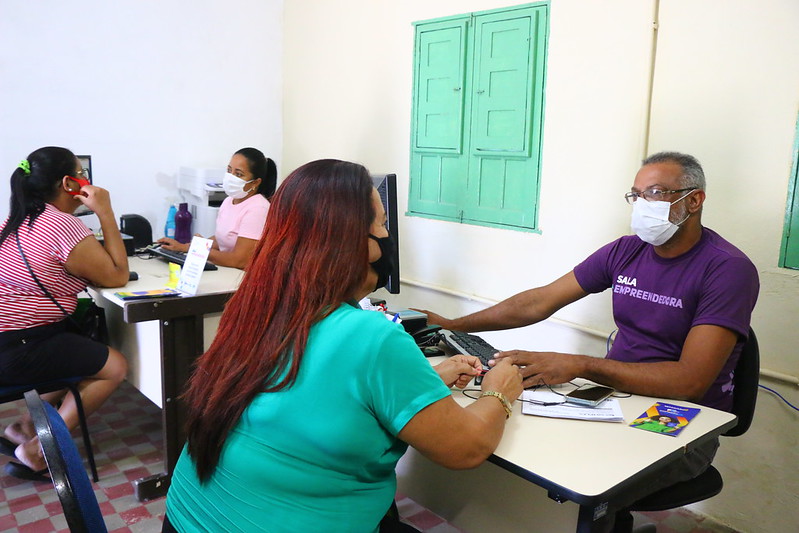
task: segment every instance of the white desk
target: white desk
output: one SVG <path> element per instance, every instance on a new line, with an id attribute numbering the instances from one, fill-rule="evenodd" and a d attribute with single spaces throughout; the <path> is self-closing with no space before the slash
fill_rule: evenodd
<path id="1" fill-rule="evenodd" d="M 243 275 L 242 270 L 220 267 L 217 271 L 204 271 L 197 294 L 193 296 L 127 301 L 120 300 L 114 293 L 123 290 L 146 290 L 164 288 L 169 278 L 168 264 L 158 259 L 145 260 L 138 258 L 129 258 L 130 270 L 137 272 L 140 279 L 128 283 L 124 289 L 95 289 L 99 304 L 106 309 L 112 344 L 127 356 L 131 369 L 129 380 L 162 408 L 162 420 L 165 448 L 165 473 L 136 484 L 140 498 L 152 498 L 164 493 L 168 487 L 168 480 L 185 441 L 184 426 L 185 410 L 177 399 L 191 374 L 193 362 L 204 350 L 206 343 L 204 317 L 211 314 L 213 324 L 209 337 L 216 333 L 215 323 L 225 304 L 238 286 Z"/>
<path id="2" fill-rule="evenodd" d="M 501 442 L 489 461 L 476 469 L 467 471 L 451 471 L 430 462 L 411 448 L 397 466 L 398 490 L 463 529 L 476 532 L 569 531 L 588 532 L 609 531 L 616 511 L 650 493 L 647 486 L 660 472 L 686 452 L 724 432 L 735 424 L 736 418 L 733 414 L 680 401 L 668 401 L 681 405 L 701 407 L 701 411 L 678 436 L 672 437 L 632 428 L 627 425 L 658 400 L 650 397 L 635 396 L 620 400 L 625 419 L 625 424 L 544 418 L 521 414 L 521 402 L 514 403 L 514 414 L 508 422 Z M 455 389 L 452 396 L 464 407 L 473 401 Z"/>
<path id="3" fill-rule="evenodd" d="M 134 291 L 164 288 L 169 278 L 167 263 L 159 259 L 147 260 L 131 257 L 129 261 L 130 270 L 139 273 L 139 279 L 128 283 L 124 288 L 104 289 L 94 289 L 93 293 L 100 296 L 97 303 L 105 308 L 112 346 L 124 353 L 129 363 L 128 381 L 159 407 L 163 407 L 163 395 L 161 371 L 161 343 L 158 317 L 153 317 L 146 321 L 134 320 L 127 316 L 125 302 L 114 296 L 115 292 L 126 290 Z M 244 271 L 236 269 L 220 267 L 218 271 L 204 271 L 197 295 L 220 294 L 230 294 L 239 284 Z M 203 315 L 203 347 L 207 348 L 216 331 L 222 307 L 217 312 L 208 312 Z M 152 304 L 152 311 L 157 310 L 161 303 L 154 303 L 151 299 L 145 308 Z M 142 311 L 142 305 L 137 310 Z"/>

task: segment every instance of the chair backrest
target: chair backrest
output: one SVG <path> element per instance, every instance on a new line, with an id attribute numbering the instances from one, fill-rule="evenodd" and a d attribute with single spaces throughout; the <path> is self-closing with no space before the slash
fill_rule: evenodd
<path id="1" fill-rule="evenodd" d="M 53 406 L 41 400 L 36 390 L 25 392 L 25 399 L 33 421 L 56 492 L 59 498 L 69 527 L 71 532 L 107 532 L 99 505 L 77 449 L 63 420 Z"/>
<path id="2" fill-rule="evenodd" d="M 735 369 L 734 375 L 733 406 L 732 411 L 738 418 L 737 425 L 723 434 L 726 436 L 739 436 L 746 432 L 750 426 L 754 415 L 758 391 L 760 363 L 758 342 L 754 332 L 750 326 L 748 339 L 744 345 Z"/>

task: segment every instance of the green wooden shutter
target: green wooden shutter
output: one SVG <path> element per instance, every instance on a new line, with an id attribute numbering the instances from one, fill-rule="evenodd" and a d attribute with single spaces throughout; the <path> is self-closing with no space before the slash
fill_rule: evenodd
<path id="1" fill-rule="evenodd" d="M 465 175 L 467 162 L 463 153 L 464 131 L 464 95 L 467 28 L 468 18 L 424 25 L 417 29 L 415 49 L 414 99 L 411 170 L 412 175 L 409 206 L 411 211 L 450 217 L 457 217 L 463 193 L 458 183 L 458 175 Z"/>
<path id="2" fill-rule="evenodd" d="M 540 9 L 531 8 L 507 13 L 495 13 L 476 17 L 474 63 L 473 110 L 467 207 L 464 211 L 463 219 L 530 228 L 535 226 L 539 175 L 538 157 L 532 158 L 533 144 L 540 140 L 540 131 L 533 127 L 535 117 L 540 116 L 541 96 L 543 88 L 543 71 L 537 73 L 535 60 L 541 52 L 537 47 L 544 41 L 540 38 L 544 27 Z M 537 105 L 539 113 L 533 113 Z"/>
<path id="3" fill-rule="evenodd" d="M 787 206 L 780 265 L 787 268 L 799 269 L 799 119 L 796 130 L 794 150 L 794 159 Z"/>
<path id="4" fill-rule="evenodd" d="M 537 221 L 546 37 L 548 5 L 485 12 L 465 17 L 456 17 L 416 24 L 409 205 L 409 213 L 468 223 L 533 230 Z"/>

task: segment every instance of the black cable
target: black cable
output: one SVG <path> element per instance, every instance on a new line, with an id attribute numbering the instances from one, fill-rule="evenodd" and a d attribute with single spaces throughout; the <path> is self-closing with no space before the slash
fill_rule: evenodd
<path id="1" fill-rule="evenodd" d="M 565 403 L 565 399 L 559 402 L 543 402 L 536 400 L 529 400 L 522 398 L 517 398 L 516 400 L 524 403 L 528 403 L 536 405 L 547 406 L 560 405 Z M 462 392 L 466 397 L 475 400 L 479 399 L 479 396 L 472 396 L 466 393 L 471 392 L 482 392 L 482 389 L 463 389 Z M 549 390 L 553 392 L 549 385 L 543 384 L 543 386 L 546 386 Z M 530 388 L 534 390 L 541 386 L 540 385 Z M 559 393 L 555 393 L 561 396 L 565 396 Z"/>

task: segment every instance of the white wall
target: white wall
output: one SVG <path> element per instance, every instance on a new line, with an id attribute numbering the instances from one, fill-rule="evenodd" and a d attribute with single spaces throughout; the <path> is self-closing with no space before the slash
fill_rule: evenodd
<path id="1" fill-rule="evenodd" d="M 282 148 L 281 102 L 282 80 L 282 0 L 232 0 L 225 2 L 202 0 L 189 3 L 175 0 L 125 0 L 110 2 L 95 0 L 21 2 L 16 0 L 0 0 L 0 170 L 0 216 L 6 218 L 9 194 L 7 179 L 19 161 L 36 148 L 48 145 L 65 146 L 77 153 L 91 154 L 95 183 L 110 190 L 116 215 L 138 212 L 151 222 L 155 238 L 162 236 L 168 197 L 175 197 L 175 178 L 180 166 L 224 168 L 235 149 L 254 145 L 279 162 Z M 86 217 L 90 226 L 97 217 Z"/>
<path id="2" fill-rule="evenodd" d="M 399 305 L 429 307 L 450 316 L 468 313 L 521 290 L 547 282 L 564 273 L 596 248 L 629 230 L 629 210 L 622 199 L 646 150 L 676 149 L 696 154 L 707 170 L 709 188 L 704 221 L 748 253 L 760 271 L 763 288 L 753 322 L 760 336 L 765 366 L 786 373 L 799 375 L 796 274 L 776 268 L 799 95 L 796 60 L 798 15 L 795 1 L 660 1 L 661 27 L 657 51 L 651 132 L 646 129 L 653 26 L 657 1 L 594 2 L 586 0 L 552 0 L 546 96 L 539 235 L 408 217 L 400 218 L 403 294 L 391 300 Z M 317 157 L 337 157 L 361 162 L 374 171 L 395 171 L 400 179 L 400 204 L 407 206 L 414 21 L 509 6 L 512 0 L 409 0 L 401 3 L 382 0 L 343 0 L 332 2 L 294 0 L 285 5 L 284 159 L 286 171 Z M 694 508 L 742 531 L 791 531 L 799 521 L 799 458 L 797 454 L 797 414 L 766 392 L 761 395 L 754 427 L 746 436 L 725 442 L 715 463 L 728 480 L 723 494 Z M 498 346 L 604 354 L 603 336 L 612 330 L 608 295 L 590 297 L 556 314 L 559 319 L 518 331 L 485 335 Z M 763 380 L 795 403 L 799 402 L 799 387 Z"/>
<path id="3" fill-rule="evenodd" d="M 772 0 L 760 2 L 708 0 L 700 1 L 670 0 L 661 3 L 657 61 L 651 135 L 651 150 L 674 149 L 692 152 L 703 162 L 708 180 L 708 195 L 703 222 L 726 236 L 750 256 L 760 271 L 761 290 L 752 321 L 761 343 L 762 365 L 769 369 L 795 376 L 799 375 L 797 319 L 799 315 L 799 272 L 777 268 L 791 167 L 799 99 L 799 65 L 795 59 L 799 50 L 799 3 L 794 0 Z M 761 391 L 755 420 L 748 434 L 724 443 L 715 462 L 727 482 L 720 496 L 695 506 L 697 510 L 719 518 L 742 531 L 795 531 L 799 526 L 799 416 L 769 392 Z M 764 378 L 761 383 L 782 393 L 795 405 L 799 405 L 799 388 Z"/>

